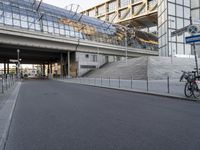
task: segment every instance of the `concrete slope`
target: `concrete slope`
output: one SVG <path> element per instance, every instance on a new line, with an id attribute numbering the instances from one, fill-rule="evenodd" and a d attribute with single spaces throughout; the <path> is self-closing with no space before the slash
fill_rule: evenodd
<path id="1" fill-rule="evenodd" d="M 130 79 L 131 79 L 132 76 L 134 80 L 139 80 L 146 79 L 148 75 L 148 79 L 153 79 L 157 80 L 161 79 L 165 79 L 169 76 L 170 78 L 177 79 L 181 76 L 181 70 L 190 71 L 194 69 L 195 67 L 195 63 L 194 59 L 184 58 L 173 58 L 171 61 L 171 58 L 163 57 L 156 57 L 152 56 L 150 57 L 144 57 L 129 59 L 127 65 L 124 61 L 111 63 L 102 68 L 92 72 L 92 73 L 87 76 L 87 77 L 96 78 L 102 77 L 106 78 L 110 77 L 113 78 Z"/>
<path id="2" fill-rule="evenodd" d="M 123 61 L 115 62 L 111 63 L 100 69 L 98 69 L 88 76 L 89 77 L 93 78 L 96 77 L 96 78 L 100 77 L 109 78 L 107 77 L 116 78 L 127 79 L 131 79 L 131 77 L 134 77 L 134 79 L 142 79 L 146 78 L 147 72 L 147 57 L 140 57 L 142 58 L 129 59 L 127 63 Z"/>

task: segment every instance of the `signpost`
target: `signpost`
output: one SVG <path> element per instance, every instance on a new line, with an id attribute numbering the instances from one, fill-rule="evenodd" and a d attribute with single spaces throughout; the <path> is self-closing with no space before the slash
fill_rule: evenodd
<path id="1" fill-rule="evenodd" d="M 185 32 L 189 32 L 192 36 L 187 37 L 185 38 L 186 44 L 191 44 L 193 47 L 195 57 L 195 61 L 196 65 L 197 73 L 199 75 L 198 63 L 196 50 L 195 43 L 200 42 L 200 20 L 192 20 L 191 16 L 190 18 L 190 25 L 187 26 L 172 32 L 171 33 L 171 37 L 178 36 L 184 34 Z"/>
<path id="2" fill-rule="evenodd" d="M 193 35 L 185 38 L 186 42 L 186 44 L 188 44 L 200 42 L 200 34 L 196 35 Z"/>
<path id="3" fill-rule="evenodd" d="M 195 61 L 197 70 L 197 74 L 199 74 L 199 70 L 197 56 L 195 44 L 196 43 L 200 42 L 200 34 L 196 35 L 193 35 L 185 38 L 186 42 L 186 44 L 192 44 L 193 46 L 195 58 Z"/>

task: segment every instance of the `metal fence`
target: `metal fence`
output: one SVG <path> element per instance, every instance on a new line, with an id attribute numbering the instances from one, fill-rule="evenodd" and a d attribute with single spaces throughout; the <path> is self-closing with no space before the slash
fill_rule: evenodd
<path id="1" fill-rule="evenodd" d="M 121 79 L 120 77 L 117 79 L 112 79 L 112 77 L 109 77 L 105 78 L 101 77 L 99 78 L 81 78 L 61 79 L 59 80 L 63 80 L 69 82 L 91 85 L 107 87 L 119 88 L 124 89 L 130 89 L 138 91 L 142 91 L 158 93 L 163 94 L 168 94 L 180 96 L 184 96 L 184 87 L 185 83 L 183 82 L 179 82 L 179 79 L 171 79 L 168 77 L 164 78 L 166 79 L 158 80 L 152 80 L 148 79 L 144 80 L 133 80 L 133 78 L 129 79 Z"/>
<path id="2" fill-rule="evenodd" d="M 0 81 L 1 93 L 3 93 L 13 86 L 15 84 L 16 80 L 16 76 L 12 74 L 8 74 L 4 75 L 0 75 Z"/>

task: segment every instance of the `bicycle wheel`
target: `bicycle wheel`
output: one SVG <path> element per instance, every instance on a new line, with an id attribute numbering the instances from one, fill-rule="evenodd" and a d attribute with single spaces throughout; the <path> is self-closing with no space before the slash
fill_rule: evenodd
<path id="1" fill-rule="evenodd" d="M 188 82 L 185 84 L 184 93 L 186 97 L 191 97 L 193 95 L 192 91 L 192 87 L 191 83 Z"/>
<path id="2" fill-rule="evenodd" d="M 192 91 L 193 95 L 195 98 L 199 98 L 200 96 L 200 89 L 198 87 L 197 83 L 193 83 L 192 86 Z"/>

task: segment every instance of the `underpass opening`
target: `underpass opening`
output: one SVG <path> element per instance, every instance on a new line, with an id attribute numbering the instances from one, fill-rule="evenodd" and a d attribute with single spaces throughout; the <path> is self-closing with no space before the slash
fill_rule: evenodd
<path id="1" fill-rule="evenodd" d="M 75 59 L 76 55 L 75 52 L 63 51 L 57 50 L 53 50 L 31 47 L 23 47 L 8 45 L 0 45 L 0 58 L 1 68 L 0 70 L 1 74 L 9 74 L 11 73 L 17 75 L 17 71 L 18 63 L 19 60 L 20 68 L 19 68 L 21 76 L 31 74 L 30 71 L 31 69 L 34 73 L 36 69 L 37 70 L 36 72 L 37 76 L 53 78 L 51 77 L 62 77 L 71 76 L 70 72 L 71 66 L 69 66 L 75 64 Z M 27 73 L 27 70 L 29 70 L 29 73 Z"/>

